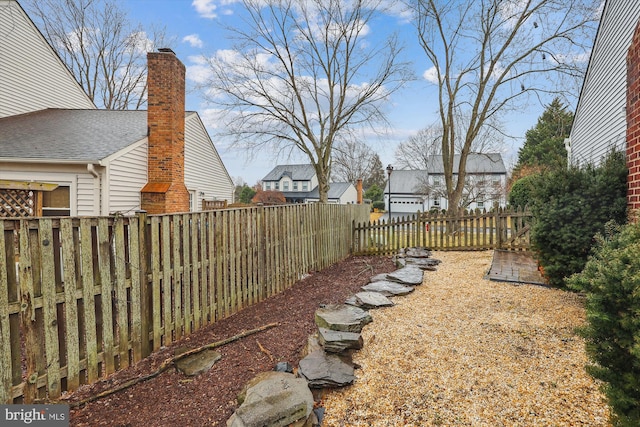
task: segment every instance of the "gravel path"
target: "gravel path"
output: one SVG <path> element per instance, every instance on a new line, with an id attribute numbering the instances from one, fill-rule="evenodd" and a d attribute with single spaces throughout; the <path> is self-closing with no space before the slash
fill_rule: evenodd
<path id="1" fill-rule="evenodd" d="M 360 366 L 354 386 L 325 393 L 323 401 L 326 411 L 324 426 L 530 426 L 608 426 L 608 408 L 598 386 L 584 370 L 587 360 L 582 339 L 575 334 L 575 328 L 583 324 L 585 317 L 582 300 L 578 295 L 539 286 L 510 284 L 485 280 L 483 276 L 490 266 L 492 251 L 479 252 L 435 252 L 434 257 L 443 261 L 436 272 L 426 272 L 424 283 L 408 296 L 395 298 L 396 306 L 371 311 L 374 322 L 363 329 L 364 347 L 353 358 Z"/>

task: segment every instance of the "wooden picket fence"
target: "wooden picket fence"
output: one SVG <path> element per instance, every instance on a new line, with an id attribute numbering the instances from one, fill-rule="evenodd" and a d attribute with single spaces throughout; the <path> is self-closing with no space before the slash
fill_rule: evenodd
<path id="1" fill-rule="evenodd" d="M 158 216 L 6 219 L 0 221 L 0 403 L 25 403 L 56 401 L 61 395 L 139 361 L 150 353 L 203 327 L 288 288 L 307 272 L 322 269 L 348 256 L 352 247 L 353 225 L 368 219 L 368 206 L 314 204 L 236 209 Z"/>
<path id="2" fill-rule="evenodd" d="M 476 250 L 493 249 L 526 250 L 530 248 L 529 232 L 532 216 L 529 210 L 515 210 L 508 207 L 488 212 L 486 210 L 464 211 L 454 218 L 442 212 L 428 213 L 419 213 L 403 217 L 394 218 L 390 221 L 381 220 L 356 224 L 354 228 L 353 247 L 353 254 L 392 254 L 402 247 L 421 246 L 436 250 Z"/>

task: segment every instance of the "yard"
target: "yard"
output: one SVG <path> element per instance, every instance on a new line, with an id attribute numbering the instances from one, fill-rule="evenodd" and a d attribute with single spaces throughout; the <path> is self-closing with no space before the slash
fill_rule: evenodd
<path id="1" fill-rule="evenodd" d="M 357 381 L 352 387 L 325 393 L 322 403 L 326 409 L 325 426 L 469 425 L 476 426 L 584 425 L 607 426 L 607 406 L 595 383 L 583 370 L 586 360 L 581 340 L 573 330 L 585 321 L 582 303 L 577 295 L 543 287 L 492 282 L 481 278 L 489 267 L 492 251 L 479 252 L 438 252 L 433 255 L 443 261 L 438 271 L 425 273 L 425 283 L 409 296 L 395 298 L 396 306 L 371 312 L 375 321 L 364 329 L 365 348 L 356 353 L 354 361 L 363 367 L 356 371 Z M 73 403 L 123 381 L 152 371 L 178 347 L 185 346 L 191 348 L 228 337 L 242 331 L 277 322 L 277 326 L 220 348 L 223 358 L 207 373 L 194 378 L 187 378 L 173 371 L 72 411 L 72 426 L 223 425 L 235 407 L 235 397 L 245 383 L 257 373 L 271 368 L 277 361 L 287 360 L 296 366 L 307 336 L 314 330 L 313 315 L 319 304 L 342 301 L 364 284 L 371 275 L 392 270 L 389 257 L 352 257 L 323 271 L 314 273 L 284 292 L 246 309 L 154 354 L 135 366 L 115 374 L 108 381 L 83 388 L 68 398 Z"/>
<path id="2" fill-rule="evenodd" d="M 608 426 L 608 411 L 606 403 L 595 382 L 585 373 L 584 366 L 587 362 L 582 339 L 575 335 L 575 328 L 583 324 L 585 318 L 581 298 L 576 294 L 534 285 L 516 285 L 482 279 L 490 265 L 492 251 L 479 252 L 438 252 L 434 256 L 443 261 L 437 272 L 426 272 L 424 284 L 408 296 L 396 298 L 394 307 L 372 311 L 374 321 L 363 330 L 364 348 L 355 354 L 354 361 L 361 366 L 354 386 L 324 394 L 325 426 L 425 426 L 429 425 L 466 426 Z"/>

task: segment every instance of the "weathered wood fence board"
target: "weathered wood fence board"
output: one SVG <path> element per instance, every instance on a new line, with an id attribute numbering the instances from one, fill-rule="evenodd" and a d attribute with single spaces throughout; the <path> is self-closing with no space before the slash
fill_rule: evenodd
<path id="1" fill-rule="evenodd" d="M 528 250 L 530 246 L 529 233 L 532 216 L 528 210 L 498 209 L 490 212 L 482 211 L 462 212 L 455 219 L 443 213 L 422 213 L 404 217 L 394 218 L 390 221 L 380 220 L 373 222 L 363 222 L 353 225 L 353 254 L 392 254 L 402 247 L 421 246 L 437 250 L 472 250 L 495 249 Z"/>
<path id="2" fill-rule="evenodd" d="M 367 206 L 313 204 L 212 211 L 161 216 L 57 218 L 0 219 L 0 403 L 29 403 L 58 399 L 63 392 L 76 389 L 138 361 L 153 350 L 169 344 L 203 327 L 288 288 L 307 272 L 324 268 L 348 256 L 351 248 L 352 224 L 369 219 Z"/>

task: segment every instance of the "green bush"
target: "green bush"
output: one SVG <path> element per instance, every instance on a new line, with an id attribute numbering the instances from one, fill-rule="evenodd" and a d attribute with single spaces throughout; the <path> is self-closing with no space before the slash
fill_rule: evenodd
<path id="1" fill-rule="evenodd" d="M 634 224 L 623 227 L 621 232 L 613 236 L 610 231 L 606 237 L 599 236 L 595 251 L 582 272 L 571 277 L 568 281 L 569 286 L 574 289 L 585 292 L 587 296 L 587 325 L 581 332 L 586 341 L 586 350 L 593 364 L 586 368 L 593 377 L 604 381 L 603 390 L 607 397 L 612 411 L 612 422 L 618 426 L 640 426 L 640 315 L 640 233 L 640 225 Z"/>
<path id="2" fill-rule="evenodd" d="M 535 185 L 531 187 L 531 198 L 529 203 L 534 219 L 531 231 L 531 242 L 550 284 L 554 286 L 564 286 L 566 278 L 582 270 L 594 243 L 594 236 L 603 230 L 604 224 L 611 220 L 621 223 L 626 222 L 626 184 L 627 170 L 624 154 L 617 152 L 612 152 L 599 167 L 575 168 L 566 169 L 545 173 L 535 180 Z"/>
<path id="3" fill-rule="evenodd" d="M 536 174 L 523 177 L 517 180 L 512 186 L 508 196 L 509 205 L 519 208 L 524 208 L 529 204 L 532 197 L 532 193 L 535 188 L 537 180 L 541 180 L 541 175 Z"/>
<path id="4" fill-rule="evenodd" d="M 386 210 L 385 209 L 386 206 L 384 201 L 374 201 L 372 205 L 374 209 L 382 210 Z"/>
<path id="5" fill-rule="evenodd" d="M 372 184 L 364 193 L 364 197 L 373 201 L 381 201 L 383 198 L 383 190 L 375 184 Z"/>

